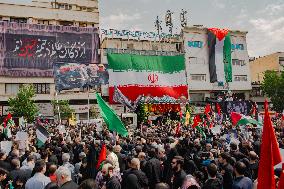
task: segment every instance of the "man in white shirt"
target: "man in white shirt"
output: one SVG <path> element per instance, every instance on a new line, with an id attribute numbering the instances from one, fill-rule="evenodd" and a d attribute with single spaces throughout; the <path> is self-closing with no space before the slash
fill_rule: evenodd
<path id="1" fill-rule="evenodd" d="M 44 189 L 47 184 L 51 182 L 50 178 L 45 176 L 44 174 L 46 171 L 46 164 L 44 160 L 40 160 L 35 163 L 34 171 L 35 169 L 35 175 L 28 180 L 25 186 L 25 189 Z"/>

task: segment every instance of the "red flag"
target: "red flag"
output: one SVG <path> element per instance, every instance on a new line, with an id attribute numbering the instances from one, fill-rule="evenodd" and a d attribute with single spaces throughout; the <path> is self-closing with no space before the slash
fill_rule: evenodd
<path id="1" fill-rule="evenodd" d="M 284 187 L 284 162 L 282 165 L 282 170 L 280 178 L 278 185 L 278 189 L 283 189 Z"/>
<path id="2" fill-rule="evenodd" d="M 103 143 L 102 147 L 98 160 L 96 167 L 96 169 L 99 169 L 101 164 L 106 158 L 106 145 L 104 144 Z"/>
<path id="3" fill-rule="evenodd" d="M 210 127 L 210 129 L 214 127 L 214 123 L 213 120 L 210 124 L 209 129 Z"/>
<path id="4" fill-rule="evenodd" d="M 254 117 L 256 113 L 256 109 L 255 105 L 252 106 L 252 110 L 251 113 L 252 117 Z"/>
<path id="5" fill-rule="evenodd" d="M 176 129 L 176 136 L 178 136 L 180 132 L 181 123 L 179 122 Z"/>
<path id="6" fill-rule="evenodd" d="M 231 115 L 232 124 L 235 125 L 236 125 L 238 121 L 242 118 L 242 115 L 236 112 L 232 112 Z"/>
<path id="7" fill-rule="evenodd" d="M 7 118 L 7 120 L 11 119 L 12 117 L 11 113 L 9 112 L 6 118 Z"/>
<path id="8" fill-rule="evenodd" d="M 207 125 L 207 120 L 204 120 L 203 125 L 203 127 L 206 127 Z"/>
<path id="9" fill-rule="evenodd" d="M 282 160 L 276 137 L 275 136 L 274 129 L 273 129 L 270 117 L 268 110 L 268 103 L 266 99 L 265 104 L 265 111 L 263 128 L 262 139 L 261 150 L 258 175 L 258 182 L 257 189 L 276 189 L 275 185 L 274 170 L 274 166 L 280 163 Z"/>
<path id="10" fill-rule="evenodd" d="M 3 125 L 3 127 L 6 128 L 7 124 L 7 123 L 12 117 L 11 113 L 9 111 L 8 115 L 4 118 Z"/>
<path id="11" fill-rule="evenodd" d="M 194 123 L 193 123 L 192 127 L 194 128 L 199 125 L 199 124 L 201 121 L 200 116 L 198 115 L 196 115 L 193 120 Z"/>
<path id="12" fill-rule="evenodd" d="M 211 108 L 210 104 L 207 104 L 204 111 L 204 115 L 205 113 L 206 115 L 211 112 Z"/>
<path id="13" fill-rule="evenodd" d="M 220 103 L 216 103 L 216 108 L 219 116 L 220 114 L 221 116 L 221 108 L 219 104 Z"/>

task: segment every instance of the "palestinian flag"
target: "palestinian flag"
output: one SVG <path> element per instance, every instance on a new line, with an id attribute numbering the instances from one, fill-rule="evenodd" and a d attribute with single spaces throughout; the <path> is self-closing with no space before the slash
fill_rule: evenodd
<path id="1" fill-rule="evenodd" d="M 12 117 L 11 113 L 7 113 L 9 114 L 4 118 L 3 124 L 3 128 L 4 126 L 3 132 L 6 138 L 11 138 L 12 136 L 10 127 L 14 126 L 15 124 L 12 118 Z"/>
<path id="2" fill-rule="evenodd" d="M 36 130 L 37 142 L 37 146 L 40 147 L 44 146 L 45 142 L 48 140 L 49 136 L 49 134 L 45 127 L 39 125 L 39 127 L 38 125 Z"/>
<path id="3" fill-rule="evenodd" d="M 225 29 L 212 28 L 208 28 L 208 37 L 209 59 L 209 63 L 210 81 L 211 83 L 218 82 L 219 85 L 223 85 L 228 82 L 232 82 L 232 69 L 231 48 L 231 38 L 229 30 Z"/>
<path id="4" fill-rule="evenodd" d="M 232 112 L 231 115 L 232 124 L 235 126 L 242 125 L 246 125 L 250 124 L 253 125 L 258 125 L 258 126 L 262 125 L 261 123 L 254 119 L 249 116 L 245 116 L 236 112 Z"/>
<path id="5" fill-rule="evenodd" d="M 144 56 L 140 55 L 120 54 L 107 54 L 109 69 L 108 67 L 109 77 L 109 99 L 110 103 L 113 103 L 113 98 L 115 87 L 117 87 L 129 100 L 134 101 L 141 95 L 147 96 L 149 95 L 153 97 L 162 97 L 165 95 L 178 99 L 182 96 L 188 96 L 186 77 L 185 70 L 185 60 L 184 55 L 178 56 Z"/>
<path id="6" fill-rule="evenodd" d="M 101 166 L 101 163 L 106 160 L 106 146 L 107 145 L 103 144 L 99 155 L 98 161 L 96 167 L 97 171 Z"/>

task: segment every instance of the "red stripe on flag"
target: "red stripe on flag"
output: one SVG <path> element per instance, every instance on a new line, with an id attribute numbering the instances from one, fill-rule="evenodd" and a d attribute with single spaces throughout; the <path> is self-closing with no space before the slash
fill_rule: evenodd
<path id="1" fill-rule="evenodd" d="M 153 97 L 162 97 L 165 95 L 171 96 L 172 97 L 178 99 L 182 96 L 188 97 L 187 90 L 188 90 L 187 86 L 167 87 L 152 87 L 140 86 L 142 87 L 136 86 L 121 86 L 123 87 L 118 87 L 121 91 L 129 100 L 134 101 L 136 100 L 139 95 L 143 95 L 145 96 L 149 95 Z M 110 103 L 114 103 L 113 101 L 114 87 L 109 87 L 109 99 Z"/>
<path id="2" fill-rule="evenodd" d="M 105 159 L 106 161 L 106 145 L 104 144 L 103 143 L 101 151 L 99 155 L 98 161 L 96 167 L 96 169 L 99 169 L 101 164 Z"/>
<path id="3" fill-rule="evenodd" d="M 242 115 L 236 112 L 232 112 L 231 114 L 231 118 L 233 126 L 235 126 L 242 117 Z"/>

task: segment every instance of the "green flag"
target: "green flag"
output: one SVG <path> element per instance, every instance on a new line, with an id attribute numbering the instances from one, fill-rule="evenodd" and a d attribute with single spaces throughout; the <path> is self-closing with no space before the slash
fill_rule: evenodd
<path id="1" fill-rule="evenodd" d="M 101 111 L 100 111 L 103 118 L 107 125 L 109 129 L 109 130 L 114 131 L 123 136 L 127 136 L 128 134 L 128 132 L 122 122 L 111 108 L 107 104 L 101 97 L 98 93 L 96 95 L 97 101 Z"/>

